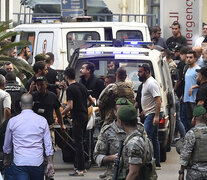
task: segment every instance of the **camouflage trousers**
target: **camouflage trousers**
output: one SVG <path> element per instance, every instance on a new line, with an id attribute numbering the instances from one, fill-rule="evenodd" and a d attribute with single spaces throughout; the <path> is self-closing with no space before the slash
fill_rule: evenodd
<path id="1" fill-rule="evenodd" d="M 203 172 L 192 169 L 188 169 L 187 171 L 186 180 L 207 180 L 207 172 Z"/>

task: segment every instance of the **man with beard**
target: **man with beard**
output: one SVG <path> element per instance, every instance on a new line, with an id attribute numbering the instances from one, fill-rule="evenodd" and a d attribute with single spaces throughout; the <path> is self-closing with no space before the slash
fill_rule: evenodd
<path id="1" fill-rule="evenodd" d="M 197 83 L 199 86 L 198 91 L 196 97 L 196 103 L 197 105 L 201 105 L 205 107 L 207 110 L 207 92 L 206 94 L 207 90 L 207 67 L 201 67 L 203 68 L 199 69 L 196 70 L 197 74 Z"/>
<path id="2" fill-rule="evenodd" d="M 32 54 L 31 53 L 29 47 L 24 47 L 18 51 L 17 55 L 17 59 L 18 59 L 28 64 L 29 64 L 28 61 Z"/>
<path id="3" fill-rule="evenodd" d="M 156 160 L 156 167 L 157 169 L 161 169 L 160 160 L 160 147 L 158 137 L 158 129 L 159 121 L 161 118 L 161 112 L 160 114 L 161 107 L 161 96 L 160 87 L 158 83 L 150 74 L 150 69 L 149 65 L 145 64 L 141 65 L 143 66 L 139 66 L 138 71 L 138 76 L 140 81 L 143 82 L 142 93 L 141 99 L 141 103 L 145 117 L 144 126 L 148 136 L 151 141 L 153 145 L 154 151 L 154 157 Z"/>
<path id="4" fill-rule="evenodd" d="M 197 83 L 196 80 L 197 73 L 196 75 L 196 69 L 200 69 L 200 66 L 197 65 L 196 62 L 197 61 L 196 52 L 192 50 L 191 50 L 187 52 L 186 59 L 186 63 L 188 66 L 188 68 L 185 74 L 185 79 L 184 96 L 184 101 L 186 109 L 186 113 L 187 121 L 188 125 L 189 125 L 186 131 L 188 131 L 191 127 L 191 121 L 193 117 L 193 108 L 195 107 L 196 103 L 197 102 L 195 102 L 198 85 L 195 83 Z"/>
<path id="5" fill-rule="evenodd" d="M 104 88 L 104 81 L 101 79 L 97 78 L 94 74 L 95 69 L 95 65 L 94 64 L 90 62 L 87 62 L 83 64 L 80 70 L 81 76 L 80 83 L 84 85 L 87 89 L 89 92 L 90 90 L 90 95 L 94 98 L 98 99 L 100 94 Z"/>
<path id="6" fill-rule="evenodd" d="M 160 38 L 161 32 L 161 28 L 158 26 L 153 26 L 151 30 L 151 39 L 155 46 L 159 46 L 165 49 L 166 49 L 168 48 L 165 42 L 165 41 L 161 36 Z"/>

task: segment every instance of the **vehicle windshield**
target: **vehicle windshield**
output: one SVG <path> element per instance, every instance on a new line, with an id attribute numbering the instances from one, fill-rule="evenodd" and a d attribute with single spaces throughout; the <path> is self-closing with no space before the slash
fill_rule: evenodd
<path id="1" fill-rule="evenodd" d="M 123 40 L 121 39 L 127 40 L 142 41 L 143 41 L 143 35 L 141 31 L 137 30 L 121 30 L 117 31 L 116 35 L 117 39 Z"/>
<path id="2" fill-rule="evenodd" d="M 75 68 L 76 70 L 76 80 L 79 81 L 80 77 L 80 70 L 82 66 L 85 62 L 91 62 L 95 64 L 96 69 L 94 73 L 97 77 L 105 78 L 107 75 L 111 74 L 115 74 L 116 71 L 119 67 L 124 66 L 126 69 L 127 73 L 127 77 L 126 81 L 127 81 L 132 84 L 133 87 L 136 92 L 138 88 L 138 87 L 141 83 L 138 78 L 138 68 L 140 65 L 147 64 L 150 66 L 152 76 L 154 76 L 154 72 L 152 67 L 152 63 L 150 61 L 136 60 L 132 60 L 114 59 L 113 57 L 109 57 L 109 58 L 104 57 L 104 58 L 90 58 L 78 60 Z"/>

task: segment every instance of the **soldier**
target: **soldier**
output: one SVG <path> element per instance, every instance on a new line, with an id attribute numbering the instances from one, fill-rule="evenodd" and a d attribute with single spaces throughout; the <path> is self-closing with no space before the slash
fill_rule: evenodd
<path id="1" fill-rule="evenodd" d="M 119 108 L 118 113 L 118 122 L 120 123 L 121 127 L 126 133 L 127 136 L 123 144 L 124 145 L 123 149 L 121 162 L 119 168 L 120 166 L 120 169 L 118 179 L 120 180 L 124 179 L 127 180 L 131 180 L 154 179 L 152 180 L 157 179 L 157 175 L 155 169 L 155 161 L 153 158 L 153 148 L 151 143 L 144 131 L 142 133 L 137 127 L 137 113 L 135 108 L 131 105 L 126 105 Z"/>
<path id="2" fill-rule="evenodd" d="M 127 98 L 130 102 L 134 104 L 135 100 L 134 99 L 134 92 L 128 83 L 125 82 L 126 76 L 127 78 L 126 69 L 123 67 L 119 67 L 121 68 L 118 68 L 115 74 L 116 78 L 116 82 L 114 83 L 109 84 L 102 92 L 99 97 L 98 104 L 99 102 L 99 107 L 101 115 L 101 118 L 104 119 L 104 124 L 110 124 L 115 118 L 114 110 L 115 108 L 115 104 L 118 98 L 123 97 Z"/>
<path id="3" fill-rule="evenodd" d="M 206 110 L 203 106 L 199 105 L 196 105 L 193 111 L 193 116 L 192 122 L 195 126 L 195 127 L 189 130 L 186 134 L 184 139 L 184 143 L 183 147 L 181 151 L 180 160 L 180 164 L 181 166 L 179 172 L 179 180 L 184 180 L 184 172 L 186 168 L 187 170 L 186 180 L 206 180 L 207 178 L 207 135 L 206 114 Z"/>
<path id="4" fill-rule="evenodd" d="M 116 160 L 119 146 L 119 142 L 120 140 L 124 140 L 126 135 L 124 131 L 121 129 L 119 124 L 118 121 L 113 121 L 111 124 L 107 125 L 106 125 L 102 128 L 100 133 L 98 137 L 98 140 L 95 147 L 94 154 L 94 158 L 99 167 L 102 166 L 106 165 L 107 167 L 106 172 L 102 175 L 98 176 L 101 178 L 105 178 L 107 180 L 111 180 L 113 177 L 114 168 L 113 167 L 114 161 Z M 116 109 L 114 110 L 115 112 L 123 105 L 128 105 L 132 104 L 130 101 L 125 98 L 119 98 L 116 103 Z"/>

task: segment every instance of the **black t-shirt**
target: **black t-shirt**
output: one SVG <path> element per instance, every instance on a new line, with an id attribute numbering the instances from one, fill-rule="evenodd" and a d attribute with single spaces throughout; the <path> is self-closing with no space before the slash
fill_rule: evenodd
<path id="1" fill-rule="evenodd" d="M 177 68 L 178 70 L 178 79 L 180 82 L 180 83 L 176 91 L 176 93 L 179 99 L 183 94 L 184 92 L 184 87 L 185 83 L 184 78 L 185 74 L 184 73 L 184 68 L 186 65 L 184 61 L 180 61 L 178 64 Z"/>
<path id="2" fill-rule="evenodd" d="M 72 100 L 73 102 L 73 108 L 70 112 L 73 119 L 77 119 L 77 121 L 88 121 L 88 113 L 87 102 L 88 96 L 89 96 L 86 88 L 81 84 L 76 82 L 70 85 L 69 86 L 66 91 L 67 98 L 67 102 L 68 100 Z"/>
<path id="3" fill-rule="evenodd" d="M 187 46 L 187 39 L 183 36 L 181 35 L 180 37 L 176 38 L 173 37 L 173 36 L 169 38 L 168 38 L 166 42 L 166 43 L 168 47 L 171 42 L 173 42 L 178 43 L 184 46 Z"/>
<path id="4" fill-rule="evenodd" d="M 141 104 L 142 88 L 143 84 L 142 82 L 139 86 L 137 91 L 136 102 L 138 102 L 138 107 L 140 114 L 143 110 Z"/>
<path id="5" fill-rule="evenodd" d="M 57 79 L 57 74 L 56 70 L 52 69 L 53 68 L 48 67 L 48 73 L 46 74 L 46 78 L 48 82 L 50 85 L 54 85 L 58 80 Z M 57 86 L 48 86 L 48 90 L 56 94 L 57 94 L 56 90 Z"/>
<path id="6" fill-rule="evenodd" d="M 201 100 L 205 101 L 204 102 L 204 106 L 207 110 L 207 82 L 206 82 L 202 84 L 201 84 L 198 89 L 198 91 L 196 97 L 196 103 L 197 103 Z"/>
<path id="7" fill-rule="evenodd" d="M 7 81 L 6 85 L 5 86 L 5 91 L 9 93 L 11 97 L 12 104 L 11 105 L 11 113 L 12 115 L 16 115 L 20 113 L 21 112 L 21 108 L 19 104 L 22 94 L 26 93 L 27 91 L 24 87 L 20 85 L 16 82 L 12 81 Z"/>
<path id="8" fill-rule="evenodd" d="M 53 111 L 59 109 L 61 105 L 57 97 L 53 92 L 47 91 L 45 96 L 41 95 L 38 91 L 36 91 L 32 93 L 34 104 L 33 108 L 34 112 L 46 118 L 47 120 L 49 125 L 53 124 L 54 122 L 53 115 Z"/>
<path id="9" fill-rule="evenodd" d="M 82 84 L 88 89 L 86 90 L 89 90 L 90 95 L 95 98 L 98 99 L 100 94 L 103 90 L 105 88 L 104 86 L 104 82 L 103 80 L 96 77 L 94 76 L 96 75 L 90 75 L 89 79 L 86 81 L 84 77 L 81 77 L 80 82 Z"/>

